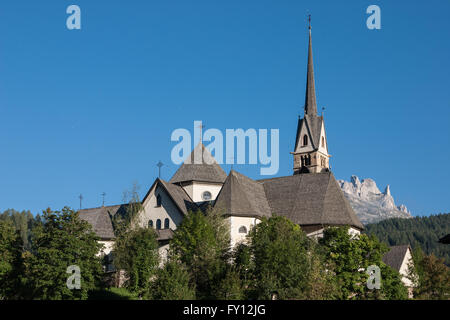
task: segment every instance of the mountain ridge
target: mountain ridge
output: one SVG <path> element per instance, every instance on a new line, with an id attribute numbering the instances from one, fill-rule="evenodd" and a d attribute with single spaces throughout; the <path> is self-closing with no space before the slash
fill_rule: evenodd
<path id="1" fill-rule="evenodd" d="M 356 175 L 352 175 L 350 181 L 340 180 L 337 181 L 353 209 L 360 220 L 365 225 L 371 223 L 375 223 L 386 219 L 395 218 L 403 218 L 407 219 L 412 218 L 411 213 L 404 204 L 397 206 L 391 193 L 390 185 L 386 186 L 383 192 L 380 191 L 373 179 L 369 178 L 360 180 Z"/>

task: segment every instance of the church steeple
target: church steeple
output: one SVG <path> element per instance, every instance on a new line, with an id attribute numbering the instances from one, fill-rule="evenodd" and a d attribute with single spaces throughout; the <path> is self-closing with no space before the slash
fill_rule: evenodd
<path id="1" fill-rule="evenodd" d="M 306 90 L 304 110 L 304 118 L 299 118 L 298 123 L 295 147 L 292 153 L 294 156 L 294 174 L 305 173 L 316 173 L 329 171 L 329 160 L 328 147 L 323 116 L 317 116 L 317 107 L 315 89 L 312 49 L 311 28 L 311 19 L 309 15 L 309 35 L 308 56 L 307 73 Z"/>
<path id="2" fill-rule="evenodd" d="M 304 108 L 305 114 L 310 115 L 317 115 L 317 109 L 315 89 L 314 73 L 313 62 L 312 45 L 311 32 L 311 17 L 309 14 L 309 42 L 308 53 L 307 74 L 306 91 L 305 100 L 305 104 Z"/>

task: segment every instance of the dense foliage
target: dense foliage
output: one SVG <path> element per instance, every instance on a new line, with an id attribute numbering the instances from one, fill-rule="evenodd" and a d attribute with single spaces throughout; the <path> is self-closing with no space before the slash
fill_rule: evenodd
<path id="1" fill-rule="evenodd" d="M 114 261 L 116 268 L 125 271 L 126 280 L 125 284 L 126 288 L 140 297 L 144 295 L 148 292 L 151 277 L 155 274 L 159 263 L 158 248 L 158 244 L 156 238 L 156 233 L 153 229 L 145 228 L 135 228 L 121 234 L 116 240 L 113 251 Z"/>
<path id="2" fill-rule="evenodd" d="M 0 221 L 7 221 L 11 222 L 19 233 L 22 240 L 23 245 L 25 249 L 30 249 L 31 243 L 32 234 L 32 230 L 37 226 L 41 224 L 41 219 L 39 214 L 34 218 L 30 211 L 22 211 L 20 212 L 13 209 L 8 209 L 1 213 L 0 214 Z"/>
<path id="3" fill-rule="evenodd" d="M 28 213 L 9 210 L 0 216 L 0 299 L 190 299 L 403 299 L 407 298 L 406 289 L 402 284 L 399 273 L 383 263 L 381 258 L 389 248 L 373 235 L 350 236 L 346 227 L 326 229 L 323 238 L 319 240 L 308 238 L 301 228 L 284 217 L 276 216 L 264 219 L 250 230 L 246 241 L 237 245 L 232 251 L 230 247 L 229 221 L 219 212 L 211 209 L 205 211 L 189 212 L 175 231 L 166 260 L 159 256 L 157 234 L 152 228 L 140 228 L 135 220 L 142 208 L 133 195 L 125 212 L 114 219 L 117 235 L 112 254 L 116 268 L 125 271 L 125 288 L 104 288 L 99 239 L 94 233 L 90 225 L 79 218 L 77 213 L 65 207 L 61 212 L 54 212 L 49 209 L 34 220 Z M 448 299 L 450 281 L 449 268 L 443 264 L 443 260 L 423 253 L 418 245 L 413 254 L 414 264 L 410 271 L 410 278 L 415 283 L 414 299 Z M 419 218 L 423 227 L 427 226 L 438 233 L 435 239 L 446 233 L 448 215 L 433 216 L 432 223 L 425 218 Z M 366 286 L 368 275 L 365 270 L 372 265 L 380 266 L 381 275 L 381 289 L 370 289 Z M 78 265 L 81 271 L 81 289 L 69 289 L 66 282 L 69 276 L 66 268 L 71 265 Z M 383 225 L 392 232 L 385 241 L 389 243 L 406 224 L 415 225 L 413 220 L 392 220 Z M 422 233 L 410 226 L 406 239 L 419 239 Z M 381 232 L 380 223 L 367 228 L 369 233 Z"/>
<path id="4" fill-rule="evenodd" d="M 8 298 L 9 299 L 18 298 L 17 294 L 18 294 L 17 290 L 20 286 L 21 277 L 22 251 L 23 242 L 18 231 L 16 229 L 11 221 L 5 220 L 0 220 L 0 296 L 0 300 Z"/>
<path id="5" fill-rule="evenodd" d="M 284 217 L 277 216 L 269 219 L 265 218 L 250 231 L 248 252 L 242 245 L 236 252 L 236 261 L 248 262 L 248 266 L 240 266 L 239 270 L 243 273 L 243 278 L 248 284 L 248 296 L 257 299 L 330 299 L 336 294 L 331 279 L 331 274 L 327 273 L 322 264 L 323 258 L 315 241 L 307 237 L 300 227 Z"/>
<path id="6" fill-rule="evenodd" d="M 416 217 L 409 219 L 396 218 L 384 220 L 375 224 L 370 224 L 366 226 L 365 233 L 375 235 L 381 241 L 391 246 L 397 245 L 410 244 L 413 249 L 420 248 L 428 255 L 433 254 L 437 257 L 443 258 L 448 267 L 450 264 L 450 245 L 441 244 L 437 241 L 444 236 L 450 233 L 450 213 L 442 214 L 420 217 Z"/>
<path id="7" fill-rule="evenodd" d="M 333 271 L 335 275 L 334 279 L 340 289 L 340 299 L 391 299 L 398 300 L 407 298 L 407 290 L 402 284 L 400 275 L 390 267 L 385 265 L 382 261 L 383 256 L 388 250 L 387 246 L 380 242 L 373 236 L 368 236 L 364 234 L 357 236 L 352 236 L 344 226 L 337 228 L 329 228 L 325 230 L 324 235 L 320 242 L 325 248 L 327 257 L 326 261 L 334 266 Z M 365 271 L 372 265 L 379 267 L 381 272 L 381 286 L 379 290 L 374 289 L 370 290 L 366 284 L 369 276 Z"/>
<path id="8" fill-rule="evenodd" d="M 418 248 L 413 251 L 413 264 L 409 266 L 409 273 L 408 277 L 414 284 L 414 299 L 439 300 L 448 300 L 450 296 L 450 268 L 445 265 L 443 259 L 440 259 L 434 256 L 434 254 L 429 255 L 425 255 L 421 249 L 422 248 Z"/>
<path id="9" fill-rule="evenodd" d="M 89 291 L 94 289 L 101 285 L 101 280 L 103 273 L 101 259 L 97 255 L 102 245 L 98 243 L 99 238 L 94 233 L 90 224 L 80 219 L 75 211 L 66 207 L 59 211 L 46 210 L 43 215 L 43 224 L 37 227 L 33 232 L 34 241 L 32 242 L 31 249 L 24 257 L 25 277 L 25 287 L 22 298 L 51 300 L 56 299 L 87 299 Z M 69 266 L 78 266 L 81 272 L 81 289 L 70 289 L 67 285 Z"/>
<path id="10" fill-rule="evenodd" d="M 191 282 L 189 273 L 184 265 L 174 260 L 167 262 L 162 268 L 157 271 L 156 277 L 152 283 L 148 295 L 149 299 L 162 300 L 191 300 L 195 299 L 195 288 Z"/>
<path id="11" fill-rule="evenodd" d="M 192 284 L 196 289 L 196 296 L 201 299 L 212 299 L 217 298 L 217 293 L 222 291 L 216 287 L 222 284 L 227 272 L 227 255 L 229 251 L 229 233 L 221 216 L 213 210 L 209 210 L 206 215 L 202 211 L 191 212 L 185 217 L 180 225 L 177 229 L 171 243 L 169 258 L 174 261 L 178 261 L 185 265 L 192 280 Z"/>

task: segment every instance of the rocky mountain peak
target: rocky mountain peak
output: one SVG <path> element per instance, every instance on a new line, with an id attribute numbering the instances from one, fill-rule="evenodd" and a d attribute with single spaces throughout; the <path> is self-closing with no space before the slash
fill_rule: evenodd
<path id="1" fill-rule="evenodd" d="M 385 219 L 396 217 L 407 218 L 411 218 L 411 214 L 405 205 L 396 206 L 394 199 L 391 193 L 390 187 L 388 184 L 383 193 L 378 189 L 376 182 L 372 179 L 368 178 L 360 180 L 357 176 L 352 175 L 350 181 L 338 180 L 338 182 L 344 194 L 349 201 L 355 212 L 362 223 L 365 224 L 376 222 Z"/>

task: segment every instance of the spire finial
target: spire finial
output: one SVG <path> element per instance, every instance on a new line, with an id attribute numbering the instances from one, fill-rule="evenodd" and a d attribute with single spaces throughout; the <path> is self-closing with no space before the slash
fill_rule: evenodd
<path id="1" fill-rule="evenodd" d="M 82 202 L 83 198 L 82 194 L 79 195 L 80 203 L 80 211 L 82 208 Z"/>
<path id="2" fill-rule="evenodd" d="M 308 57 L 307 66 L 307 80 L 306 87 L 305 104 L 305 108 L 304 110 L 306 115 L 317 115 L 317 109 L 316 100 L 314 75 L 313 60 L 312 48 L 311 29 L 311 15 L 308 15 L 309 29 Z"/>
<path id="3" fill-rule="evenodd" d="M 158 178 L 161 178 L 161 168 L 164 164 L 160 161 L 155 165 L 158 167 Z"/>

